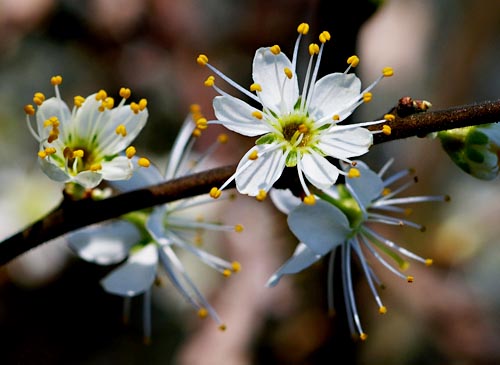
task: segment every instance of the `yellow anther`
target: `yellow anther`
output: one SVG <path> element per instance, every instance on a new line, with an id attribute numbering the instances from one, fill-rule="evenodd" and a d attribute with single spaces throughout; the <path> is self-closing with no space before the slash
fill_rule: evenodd
<path id="1" fill-rule="evenodd" d="M 127 131 L 125 126 L 121 124 L 117 126 L 115 130 L 115 133 L 124 137 L 127 135 Z"/>
<path id="2" fill-rule="evenodd" d="M 301 133 L 305 133 L 304 134 L 308 132 L 309 131 L 308 127 L 304 124 L 300 124 L 298 127 L 298 131 Z"/>
<path id="3" fill-rule="evenodd" d="M 358 66 L 360 60 L 359 60 L 358 56 L 354 55 L 351 55 L 347 60 L 347 64 L 348 64 L 352 67 L 357 67 L 357 64 Z"/>
<path id="4" fill-rule="evenodd" d="M 393 122 L 395 119 L 395 115 L 391 114 L 385 114 L 383 117 L 383 119 L 388 120 L 386 121 Z"/>
<path id="5" fill-rule="evenodd" d="M 44 94 L 40 92 L 36 92 L 34 95 L 33 100 L 33 102 L 39 106 L 45 101 L 45 96 Z"/>
<path id="6" fill-rule="evenodd" d="M 387 310 L 388 309 L 384 306 L 380 306 L 379 309 L 379 314 L 386 314 Z"/>
<path id="7" fill-rule="evenodd" d="M 331 118 L 335 121 L 339 121 L 340 120 L 340 116 L 337 114 L 336 114 Z"/>
<path id="8" fill-rule="evenodd" d="M 384 69 L 383 67 L 382 73 L 384 77 L 389 77 L 393 76 L 394 73 L 392 68 L 390 67 L 385 67 Z"/>
<path id="9" fill-rule="evenodd" d="M 311 194 L 311 195 L 306 196 L 303 200 L 304 204 L 309 205 L 314 205 L 316 201 L 315 196 Z"/>
<path id="10" fill-rule="evenodd" d="M 365 341 L 367 339 L 368 335 L 366 333 L 362 332 L 359 336 L 360 340 Z"/>
<path id="11" fill-rule="evenodd" d="M 57 129 L 53 129 L 49 134 L 48 138 L 47 139 L 48 143 L 52 143 L 54 141 L 58 139 L 59 131 Z"/>
<path id="12" fill-rule="evenodd" d="M 51 155 L 56 153 L 56 148 L 52 147 L 46 147 L 48 148 L 44 148 L 46 149 L 44 150 L 47 155 Z"/>
<path id="13" fill-rule="evenodd" d="M 243 225 L 239 224 L 236 224 L 234 227 L 235 232 L 238 232 L 239 233 L 243 231 L 244 229 Z"/>
<path id="14" fill-rule="evenodd" d="M 256 160 L 258 157 L 258 151 L 256 150 L 254 150 L 249 154 L 248 159 L 251 160 Z"/>
<path id="15" fill-rule="evenodd" d="M 214 86 L 215 82 L 215 78 L 214 76 L 210 76 L 204 81 L 204 85 L 208 87 L 210 87 Z"/>
<path id="16" fill-rule="evenodd" d="M 207 317 L 208 316 L 208 312 L 206 308 L 200 308 L 197 313 L 199 317 L 203 319 Z"/>
<path id="17" fill-rule="evenodd" d="M 431 266 L 433 264 L 433 260 L 428 258 L 428 259 L 425 260 L 425 265 L 427 266 Z"/>
<path id="18" fill-rule="evenodd" d="M 78 150 L 73 151 L 72 156 L 72 158 L 83 158 L 84 154 L 84 151 L 80 149 Z"/>
<path id="19" fill-rule="evenodd" d="M 202 133 L 203 132 L 199 129 L 194 129 L 192 133 L 192 136 L 196 138 L 200 137 Z"/>
<path id="20" fill-rule="evenodd" d="M 227 327 L 225 324 L 220 324 L 222 325 L 219 325 L 218 329 L 221 331 L 226 331 Z"/>
<path id="21" fill-rule="evenodd" d="M 301 23 L 297 28 L 297 32 L 303 35 L 306 35 L 308 33 L 309 29 L 309 24 L 307 23 Z"/>
<path id="22" fill-rule="evenodd" d="M 363 94 L 363 100 L 366 104 L 367 103 L 371 101 L 373 96 L 371 92 L 367 92 Z"/>
<path id="23" fill-rule="evenodd" d="M 325 43 L 331 39 L 331 36 L 329 32 L 327 31 L 323 31 L 319 36 L 319 41 L 324 44 Z"/>
<path id="24" fill-rule="evenodd" d="M 356 168 L 350 168 L 350 169 L 347 175 L 349 179 L 350 178 L 359 178 L 361 174 L 360 175 L 360 171 Z"/>
<path id="25" fill-rule="evenodd" d="M 150 162 L 147 158 L 143 157 L 140 157 L 138 161 L 138 165 L 141 167 L 148 168 L 150 166 Z"/>
<path id="26" fill-rule="evenodd" d="M 100 171 L 98 170 L 102 170 L 102 165 L 99 163 L 95 163 L 90 166 L 90 171 L 95 172 Z"/>
<path id="27" fill-rule="evenodd" d="M 24 112 L 28 115 L 33 115 L 35 114 L 35 110 L 33 106 L 34 105 L 28 104 L 26 105 L 25 105 L 23 109 L 24 109 Z"/>
<path id="28" fill-rule="evenodd" d="M 264 190 L 262 189 L 261 188 L 256 196 L 256 200 L 259 201 L 263 201 L 265 200 L 267 196 L 267 192 Z"/>
<path id="29" fill-rule="evenodd" d="M 107 92 L 104 90 L 103 89 L 99 90 L 96 94 L 95 99 L 99 101 L 105 100 L 107 97 Z"/>
<path id="30" fill-rule="evenodd" d="M 252 116 L 260 120 L 263 119 L 263 115 L 262 112 L 258 111 L 253 111 L 252 114 Z"/>
<path id="31" fill-rule="evenodd" d="M 136 148 L 134 146 L 130 146 L 126 149 L 125 153 L 127 157 L 127 158 L 131 159 L 134 155 L 135 157 L 136 152 Z"/>
<path id="32" fill-rule="evenodd" d="M 280 47 L 277 45 L 273 45 L 273 46 L 269 48 L 272 54 L 273 53 L 274 55 L 278 55 L 281 51 Z"/>
<path id="33" fill-rule="evenodd" d="M 237 261 L 235 261 L 231 263 L 232 268 L 233 272 L 237 272 L 241 271 L 242 267 L 240 263 Z"/>
<path id="34" fill-rule="evenodd" d="M 412 276 L 407 276 L 407 282 L 409 283 L 413 283 L 414 281 L 414 277 Z"/>
<path id="35" fill-rule="evenodd" d="M 293 73 L 291 69 L 287 67 L 285 67 L 284 70 L 284 72 L 288 79 L 291 79 L 293 77 Z"/>
<path id="36" fill-rule="evenodd" d="M 392 131 L 391 127 L 388 125 L 383 125 L 382 129 L 382 133 L 386 135 L 391 135 Z"/>
<path id="37" fill-rule="evenodd" d="M 199 104 L 191 104 L 190 107 L 190 113 L 195 114 L 195 113 L 199 113 L 201 112 L 201 108 Z"/>
<path id="38" fill-rule="evenodd" d="M 215 199 L 219 198 L 221 195 L 221 190 L 216 187 L 212 187 L 209 193 L 210 197 L 214 198 Z"/>
<path id="39" fill-rule="evenodd" d="M 81 107 L 85 100 L 85 98 L 81 96 L 75 96 L 74 99 L 74 104 L 77 108 Z"/>
<path id="40" fill-rule="evenodd" d="M 251 85 L 250 86 L 250 91 L 255 92 L 257 91 L 260 92 L 262 91 L 262 88 L 260 84 L 254 83 Z"/>
<path id="41" fill-rule="evenodd" d="M 202 117 L 196 120 L 196 125 L 198 129 L 203 130 L 204 130 L 208 128 L 208 124 L 207 119 Z"/>
<path id="42" fill-rule="evenodd" d="M 43 151 L 39 151 L 38 154 L 38 156 L 42 159 L 46 158 L 47 157 L 47 153 L 46 152 L 42 150 Z"/>
<path id="43" fill-rule="evenodd" d="M 227 143 L 229 138 L 227 134 L 221 133 L 223 134 L 221 134 L 217 137 L 217 141 L 221 144 L 223 144 Z"/>
<path id="44" fill-rule="evenodd" d="M 309 53 L 312 57 L 314 54 L 318 54 L 319 52 L 319 46 L 317 44 L 313 43 L 311 43 L 308 48 L 309 52 Z"/>
<path id="45" fill-rule="evenodd" d="M 231 270 L 227 269 L 224 269 L 222 273 L 224 277 L 228 277 L 231 276 L 232 273 Z"/>
<path id="46" fill-rule="evenodd" d="M 386 196 L 391 193 L 391 189 L 389 188 L 384 188 L 382 192 L 382 196 Z"/>
<path id="47" fill-rule="evenodd" d="M 138 104 L 134 102 L 133 101 L 130 105 L 130 107 L 134 114 L 138 114 L 140 110 L 140 108 Z"/>
<path id="48" fill-rule="evenodd" d="M 44 121 L 43 126 L 45 128 L 50 127 L 48 126 L 52 126 L 52 121 L 49 119 L 48 119 Z"/>
<path id="49" fill-rule="evenodd" d="M 147 99 L 143 98 L 139 101 L 139 109 L 142 111 L 146 109 L 147 105 Z"/>
<path id="50" fill-rule="evenodd" d="M 104 112 L 105 108 L 109 110 L 113 108 L 114 104 L 114 99 L 111 97 L 106 97 L 106 98 L 102 100 L 101 104 L 98 109 L 99 109 L 100 112 Z"/>
<path id="51" fill-rule="evenodd" d="M 401 270 L 404 271 L 405 271 L 410 267 L 410 263 L 408 261 L 404 261 L 399 265 Z"/>
<path id="52" fill-rule="evenodd" d="M 131 95 L 131 90 L 128 88 L 122 87 L 121 89 L 120 87 L 119 95 L 124 99 L 128 99 Z"/>
<path id="53" fill-rule="evenodd" d="M 62 76 L 58 75 L 51 77 L 51 80 L 50 81 L 53 86 L 60 85 L 62 82 Z"/>
<path id="54" fill-rule="evenodd" d="M 200 54 L 197 58 L 197 63 L 202 66 L 205 66 L 208 62 L 208 57 L 204 54 Z"/>

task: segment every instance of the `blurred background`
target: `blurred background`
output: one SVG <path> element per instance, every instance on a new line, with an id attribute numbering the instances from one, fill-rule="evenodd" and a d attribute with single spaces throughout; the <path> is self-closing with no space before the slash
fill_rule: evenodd
<path id="1" fill-rule="evenodd" d="M 414 264 L 407 271 L 416 278 L 410 286 L 378 268 L 386 287 L 381 296 L 389 311 L 382 318 L 361 274 L 356 282 L 357 303 L 368 341 L 352 341 L 340 302 L 336 317 L 328 317 L 326 301 L 326 260 L 300 274 L 284 278 L 275 289 L 265 288 L 265 281 L 292 253 L 297 240 L 287 230 L 285 218 L 267 201 L 262 204 L 242 196 L 218 212 L 220 219 L 244 224 L 245 233 L 221 238 L 217 249 L 222 256 L 241 261 L 244 270 L 230 279 L 209 275 L 195 262 L 188 263 L 190 272 L 229 328 L 222 334 L 210 320 L 201 321 L 167 281 L 153 292 L 153 343 L 143 346 L 140 315 L 141 298 L 135 298 L 131 321 L 127 327 L 121 323 L 122 299 L 103 292 L 98 282 L 111 269 L 79 261 L 66 246 L 64 238 L 48 243 L 22 256 L 0 269 L 0 363 L 5 364 L 306 364 L 329 364 L 341 359 L 350 364 L 500 364 L 500 232 L 500 185 L 497 179 L 486 183 L 464 174 L 448 159 L 437 140 L 413 138 L 375 146 L 365 159 L 375 170 L 394 157 L 393 171 L 413 166 L 420 180 L 408 193 L 452 196 L 450 204 L 433 203 L 415 207 L 412 219 L 428 227 L 425 233 L 398 227 L 383 232 L 386 236 L 423 257 L 433 257 L 434 265 L 429 268 Z M 148 98 L 149 122 L 135 144 L 139 151 L 161 165 L 191 104 L 198 103 L 209 120 L 213 115 L 211 105 L 214 91 L 202 85 L 209 72 L 195 63 L 198 53 L 206 53 L 212 63 L 242 85 L 251 84 L 251 62 L 256 48 L 277 44 L 290 56 L 296 37 L 296 26 L 303 21 L 311 23 L 310 41 L 323 30 L 329 30 L 333 38 L 326 46 L 320 74 L 345 70 L 347 56 L 357 53 L 362 61 L 356 71 L 365 86 L 377 77 L 384 66 L 393 66 L 396 76 L 385 80 L 374 90 L 374 101 L 357 109 L 352 121 L 372 120 L 386 113 L 403 95 L 430 101 L 435 109 L 499 98 L 500 84 L 500 4 L 498 0 L 363 0 L 332 3 L 325 0 L 232 1 L 228 0 L 0 0 L 0 217 L 0 234 L 5 238 L 47 213 L 60 202 L 62 186 L 51 181 L 38 169 L 36 144 L 25 126 L 23 108 L 39 90 L 52 97 L 51 75 L 63 75 L 62 95 L 71 105 L 74 94 L 86 96 L 102 88 L 115 96 L 122 85 L 132 88 L 132 98 Z M 230 143 L 219 150 L 213 165 L 235 164 L 254 141 L 230 134 Z M 201 151 L 219 133 L 223 130 L 212 126 L 198 144 Z"/>

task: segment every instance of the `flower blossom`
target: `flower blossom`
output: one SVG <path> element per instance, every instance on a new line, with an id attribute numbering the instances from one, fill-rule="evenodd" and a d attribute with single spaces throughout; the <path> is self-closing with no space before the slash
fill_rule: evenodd
<path id="1" fill-rule="evenodd" d="M 193 217 L 193 209 L 202 205 L 215 203 L 212 199 L 205 197 L 184 199 L 147 210 L 132 212 L 110 223 L 89 227 L 71 234 L 68 239 L 70 247 L 82 258 L 88 261 L 103 265 L 117 264 L 126 259 L 124 263 L 109 273 L 101 282 L 105 291 L 125 298 L 124 318 L 128 317 L 131 298 L 142 294 L 144 298 L 143 305 L 143 321 L 145 341 L 148 342 L 151 336 L 151 290 L 162 268 L 173 285 L 186 301 L 196 309 L 201 319 L 211 315 L 222 331 L 225 327 L 214 309 L 200 291 L 186 271 L 177 251 L 184 250 L 226 277 L 241 269 L 239 262 L 229 262 L 207 252 L 199 247 L 204 231 L 242 232 L 243 228 L 240 224 L 233 226 L 202 220 L 198 212 Z M 193 113 L 186 120 L 174 144 L 166 170 L 164 175 L 153 165 L 148 169 L 140 169 L 127 181 L 118 181 L 109 183 L 115 188 L 122 192 L 156 184 L 188 174 L 206 158 L 207 154 L 195 161 L 192 167 L 186 170 L 187 162 L 195 139 L 200 133 L 193 122 L 193 117 L 201 115 L 194 106 Z M 225 143 L 227 137 L 222 134 L 209 150 L 213 151 L 219 143 Z"/>
<path id="2" fill-rule="evenodd" d="M 39 144 L 39 162 L 44 173 L 53 180 L 66 183 L 72 182 L 88 189 L 94 188 L 103 180 L 123 180 L 131 178 L 134 169 L 131 160 L 136 148 L 130 145 L 145 125 L 148 115 L 146 99 L 124 105 L 131 94 L 130 88 L 122 88 L 119 93 L 122 99 L 118 106 L 114 107 L 114 99 L 103 90 L 84 98 L 80 96 L 74 97 L 74 106 L 71 111 L 68 106 L 61 98 L 59 86 L 62 82 L 62 76 L 53 76 L 51 82 L 55 89 L 55 96 L 48 99 L 40 91 L 34 94 L 33 102 L 37 105 L 37 111 L 31 103 L 24 107 L 27 117 L 27 124 L 30 131 Z M 139 166 L 147 167 L 149 163 L 146 158 L 138 159 Z M 30 117 L 35 115 L 37 128 L 33 128 Z M 126 155 L 120 154 L 126 150 Z"/>
<path id="3" fill-rule="evenodd" d="M 294 199 L 288 191 L 272 190 L 271 196 L 277 207 L 288 215 L 288 224 L 291 230 L 301 240 L 293 255 L 268 281 L 267 286 L 275 286 L 283 275 L 296 273 L 310 266 L 327 254 L 331 253 L 329 260 L 328 287 L 328 305 L 333 312 L 333 273 L 334 257 L 336 250 L 341 256 L 341 268 L 344 298 L 348 314 L 348 322 L 352 333 L 358 335 L 361 340 L 368 338 L 362 328 L 355 300 L 351 272 L 351 255 L 357 256 L 381 315 L 387 313 L 375 286 L 381 284 L 368 260 L 374 259 L 398 277 L 411 283 L 415 277 L 401 273 L 410 266 L 405 257 L 429 266 L 433 260 L 420 257 L 379 234 L 371 225 L 382 224 L 394 226 L 408 226 L 423 231 L 425 227 L 396 215 L 408 215 L 410 211 L 400 206 L 414 203 L 449 200 L 448 196 L 420 196 L 396 197 L 414 183 L 417 179 L 404 183 L 392 191 L 389 186 L 410 175 L 412 170 L 404 170 L 384 179 L 383 176 L 392 162 L 387 163 L 378 174 L 369 169 L 363 162 L 357 161 L 360 176 L 356 178 L 347 177 L 345 185 L 341 184 L 319 194 L 317 203 L 313 206 L 301 204 L 299 198 Z"/>
<path id="4" fill-rule="evenodd" d="M 298 50 L 302 36 L 308 33 L 309 25 L 303 22 L 297 29 L 299 34 L 294 48 L 292 61 L 276 45 L 257 49 L 253 62 L 253 82 L 249 91 L 239 85 L 209 63 L 206 55 L 199 55 L 197 61 L 201 65 L 206 66 L 218 76 L 252 100 L 256 107 L 225 92 L 215 85 L 215 76 L 209 76 L 205 82 L 205 86 L 212 86 L 220 95 L 215 97 L 213 103 L 216 119 L 207 123 L 220 124 L 232 131 L 251 137 L 261 136 L 240 161 L 235 172 L 220 188 L 212 187 L 211 196 L 217 198 L 225 187 L 234 180 L 238 191 L 262 200 L 287 167 L 296 167 L 300 183 L 305 195 L 305 203 L 314 204 L 314 200 L 306 181 L 320 189 L 327 189 L 335 183 L 339 175 L 357 174 L 355 170 L 344 172 L 329 161 L 327 156 L 352 164 L 350 158 L 365 154 L 373 143 L 372 132 L 363 127 L 383 123 L 386 119 L 356 124 L 340 125 L 361 103 L 370 101 L 372 97 L 371 91 L 382 78 L 392 76 L 393 72 L 389 67 L 384 68 L 380 77 L 362 91 L 360 79 L 348 71 L 359 63 L 359 58 L 353 55 L 347 59 L 348 66 L 344 73 L 332 73 L 318 79 L 318 73 L 324 45 L 331 38 L 328 32 L 322 32 L 319 37 L 320 45 L 313 43 L 308 46 L 310 58 L 306 73 L 300 90 L 297 69 Z M 378 132 L 390 133 L 390 128 L 386 125 Z"/>

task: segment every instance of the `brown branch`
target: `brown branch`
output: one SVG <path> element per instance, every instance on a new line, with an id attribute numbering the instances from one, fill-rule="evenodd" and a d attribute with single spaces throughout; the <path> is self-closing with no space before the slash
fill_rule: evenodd
<path id="1" fill-rule="evenodd" d="M 46 216 L 23 230 L 0 243 L 0 265 L 4 264 L 21 254 L 41 244 L 71 231 L 96 223 L 118 217 L 126 213 L 142 209 L 188 197 L 195 196 L 207 193 L 211 187 L 223 184 L 236 170 L 236 165 L 209 170 L 173 180 L 157 185 L 126 193 L 100 201 L 85 199 L 77 201 L 64 200 L 61 205 Z M 392 127 L 392 134 L 386 135 L 381 133 L 374 135 L 374 143 L 381 143 L 413 136 L 418 136 L 422 137 L 432 132 L 461 127 L 496 122 L 500 121 L 500 100 L 496 101 L 458 107 L 440 111 L 418 113 L 402 117 L 396 113 L 396 120 L 386 123 Z M 381 129 L 376 126 L 372 129 Z"/>

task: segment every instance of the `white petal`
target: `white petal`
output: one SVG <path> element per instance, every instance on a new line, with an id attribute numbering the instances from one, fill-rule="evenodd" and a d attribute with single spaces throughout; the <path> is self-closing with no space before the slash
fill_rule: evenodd
<path id="1" fill-rule="evenodd" d="M 135 114 L 130 107 L 130 105 L 125 105 L 111 110 L 105 110 L 103 117 L 102 124 L 98 132 L 98 139 L 97 143 L 102 150 L 102 155 L 113 155 L 122 151 L 130 145 L 146 124 L 148 116 L 148 110 L 146 109 Z M 127 133 L 123 138 L 121 135 L 116 134 L 116 129 L 119 125 L 123 125 L 126 129 Z"/>
<path id="2" fill-rule="evenodd" d="M 155 165 L 151 164 L 148 168 L 139 168 L 134 171 L 131 178 L 127 180 L 117 180 L 109 181 L 109 185 L 118 190 L 122 192 L 126 192 L 143 188 L 149 186 L 158 184 L 163 181 L 163 177 L 161 173 Z M 138 157 L 134 157 L 131 159 L 132 165 L 137 165 Z"/>
<path id="3" fill-rule="evenodd" d="M 213 101 L 214 112 L 219 122 L 228 129 L 240 134 L 251 137 L 261 135 L 270 132 L 271 128 L 260 120 L 252 116 L 252 112 L 259 110 L 238 99 L 231 96 L 216 96 Z"/>
<path id="4" fill-rule="evenodd" d="M 165 175 L 165 179 L 172 179 L 178 175 L 179 171 L 180 165 L 184 158 L 186 153 L 186 149 L 190 141 L 192 140 L 193 132 L 196 126 L 190 113 L 185 120 L 181 128 L 176 137 L 169 155 L 168 162 L 166 169 Z"/>
<path id="5" fill-rule="evenodd" d="M 66 173 L 64 169 L 62 169 L 50 158 L 40 159 L 39 157 L 39 161 L 42 171 L 51 179 L 58 182 L 67 182 L 71 180 L 71 176 Z"/>
<path id="6" fill-rule="evenodd" d="M 321 135 L 320 139 L 317 145 L 318 148 L 327 155 L 332 157 L 341 159 L 359 156 L 365 154 L 369 149 L 373 142 L 373 137 L 370 131 L 362 127 L 344 130 L 341 129 L 337 131 L 334 126 L 330 131 Z"/>
<path id="7" fill-rule="evenodd" d="M 81 106 L 77 110 L 74 119 L 72 119 L 71 126 L 65 132 L 65 139 L 67 142 L 70 138 L 75 141 L 75 137 L 87 141 L 91 141 L 94 135 L 99 135 L 102 121 L 99 117 L 102 117 L 102 113 L 98 109 L 102 102 L 96 100 L 96 94 L 92 94 L 85 98 L 85 100 Z"/>
<path id="8" fill-rule="evenodd" d="M 256 196 L 261 189 L 268 192 L 281 175 L 285 167 L 286 157 L 281 148 L 277 148 L 267 153 L 271 145 L 267 144 L 265 145 L 259 145 L 254 147 L 247 152 L 238 165 L 237 170 L 236 185 L 237 189 L 240 193 L 252 196 Z M 255 160 L 249 160 L 248 156 L 255 149 L 257 149 L 259 157 Z M 238 169 L 246 168 L 242 172 L 238 174 Z"/>
<path id="9" fill-rule="evenodd" d="M 132 162 L 125 156 L 119 156 L 109 161 L 101 163 L 102 169 L 99 171 L 102 175 L 104 180 L 127 180 L 131 178 L 133 173 L 133 169 Z"/>
<path id="10" fill-rule="evenodd" d="M 91 189 L 97 186 L 101 182 L 103 178 L 101 173 L 97 172 L 93 172 L 88 170 L 78 173 L 72 180 L 75 182 L 88 189 Z"/>
<path id="11" fill-rule="evenodd" d="M 272 54 L 268 47 L 257 49 L 253 63 L 253 80 L 262 87 L 262 92 L 258 93 L 264 107 L 270 109 L 276 113 L 283 114 L 291 112 L 298 99 L 299 95 L 298 81 L 291 62 L 285 54 L 281 52 L 277 55 Z M 293 76 L 289 80 L 284 71 L 286 67 L 293 72 Z"/>
<path id="12" fill-rule="evenodd" d="M 297 208 L 292 211 L 288 217 L 288 226 L 298 239 L 308 246 L 311 250 L 320 255 L 324 255 L 346 240 L 351 231 L 347 217 L 336 207 L 331 204 L 318 199 L 314 205 L 310 205 L 302 204 Z"/>
<path id="13" fill-rule="evenodd" d="M 266 286 L 271 287 L 275 286 L 279 281 L 283 275 L 292 274 L 297 273 L 310 266 L 317 261 L 323 256 L 316 253 L 310 249 L 303 243 L 299 243 L 294 252 L 292 257 L 287 260 L 282 267 L 279 268 L 270 278 L 266 284 Z"/>
<path id="14" fill-rule="evenodd" d="M 318 120 L 324 117 L 332 118 L 336 113 L 344 119 L 351 113 L 346 114 L 341 112 L 359 99 L 361 84 L 360 80 L 353 74 L 334 73 L 325 76 L 316 82 L 313 97 L 309 109 L 309 113 L 313 119 Z"/>
<path id="15" fill-rule="evenodd" d="M 146 246 L 141 250 L 134 254 L 122 265 L 113 271 L 102 280 L 101 284 L 107 292 L 118 295 L 128 297 L 139 295 L 149 289 L 153 283 L 156 275 L 158 258 L 158 251 L 156 245 L 152 243 Z"/>
<path id="16" fill-rule="evenodd" d="M 346 183 L 350 189 L 354 192 L 356 199 L 366 210 L 372 202 L 381 195 L 384 187 L 382 179 L 364 163 L 360 161 L 356 161 L 357 163 L 356 167 L 360 172 L 360 176 L 356 178 L 350 178 L 346 177 Z"/>
<path id="17" fill-rule="evenodd" d="M 136 227 L 131 223 L 121 220 L 117 220 L 110 223 L 86 228 L 73 232 L 67 236 L 68 244 L 77 254 L 78 256 L 87 261 L 102 265 L 116 264 L 122 261 L 128 256 L 130 248 L 135 244 L 140 241 L 141 237 L 140 233 Z"/>
<path id="18" fill-rule="evenodd" d="M 59 128 L 60 132 L 63 133 L 71 119 L 71 113 L 66 103 L 63 101 L 55 97 L 53 97 L 44 101 L 42 105 L 38 109 L 36 113 L 36 117 L 38 132 L 39 136 L 43 138 L 47 138 L 49 134 L 52 129 L 51 127 L 44 127 L 44 121 L 52 117 L 57 117 L 60 123 Z"/>
<path id="19" fill-rule="evenodd" d="M 337 180 L 339 173 L 338 168 L 332 164 L 324 157 L 315 151 L 311 151 L 308 153 L 304 154 L 300 162 L 300 167 L 309 182 L 321 189 L 326 189 L 333 185 Z"/>
<path id="20" fill-rule="evenodd" d="M 285 214 L 289 214 L 291 210 L 295 208 L 301 204 L 301 199 L 295 196 L 290 190 L 286 189 L 276 189 L 274 188 L 270 190 L 270 197 L 276 208 Z"/>

